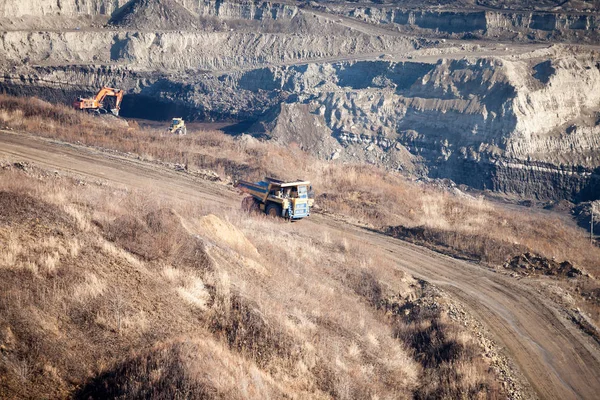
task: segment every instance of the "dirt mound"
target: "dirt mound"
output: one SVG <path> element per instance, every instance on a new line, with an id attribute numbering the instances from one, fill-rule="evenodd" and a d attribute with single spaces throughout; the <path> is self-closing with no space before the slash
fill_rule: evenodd
<path id="1" fill-rule="evenodd" d="M 552 210 L 554 211 L 566 213 L 570 213 L 573 209 L 574 208 L 574 204 L 567 200 L 561 200 L 553 202 L 552 202 L 543 207 L 546 209 Z"/>
<path id="2" fill-rule="evenodd" d="M 322 117 L 310 112 L 309 106 L 302 104 L 285 104 L 285 103 L 272 108 L 262 120 L 256 123 L 250 128 L 250 132 L 258 136 L 268 136 L 284 144 L 296 143 L 302 149 L 317 154 L 330 155 L 340 147 L 336 140 L 331 135 L 331 131 L 326 125 Z"/>
<path id="3" fill-rule="evenodd" d="M 97 120 L 103 125 L 107 127 L 112 127 L 125 128 L 125 129 L 129 128 L 129 126 L 128 121 L 124 119 L 111 114 L 102 114 L 97 116 Z"/>
<path id="4" fill-rule="evenodd" d="M 73 219 L 65 212 L 59 208 L 53 205 L 26 195 L 4 191 L 0 191 L 0 226 L 4 225 L 23 226 L 29 225 L 34 226 L 54 226 L 62 228 L 72 227 L 74 223 Z"/>
<path id="5" fill-rule="evenodd" d="M 201 241 L 189 234 L 182 225 L 180 217 L 173 211 L 169 209 L 161 209 L 148 213 L 140 218 L 128 215 L 120 217 L 103 227 L 107 239 L 117 244 L 131 253 L 136 255 L 147 261 L 167 260 L 174 265 L 183 265 L 199 269 L 205 269 L 211 264 Z"/>
<path id="6" fill-rule="evenodd" d="M 504 265 L 505 268 L 513 270 L 519 273 L 527 275 L 534 274 L 556 276 L 561 276 L 574 277 L 582 275 L 582 271 L 573 266 L 569 261 L 558 262 L 528 252 L 514 257 Z"/>
<path id="7" fill-rule="evenodd" d="M 258 251 L 240 230 L 227 221 L 221 219 L 213 214 L 210 214 L 201 218 L 198 223 L 200 229 L 212 239 L 218 242 L 223 242 L 235 249 L 240 250 L 251 255 L 258 255 Z"/>
<path id="8" fill-rule="evenodd" d="M 134 0 L 113 16 L 109 22 L 109 24 L 121 27 L 132 28 L 146 30 L 187 30 L 196 28 L 200 25 L 198 19 L 192 12 L 173 0 Z"/>

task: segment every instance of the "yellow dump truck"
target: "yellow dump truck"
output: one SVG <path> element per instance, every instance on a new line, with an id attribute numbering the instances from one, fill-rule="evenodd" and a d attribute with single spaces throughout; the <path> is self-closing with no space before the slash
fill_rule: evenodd
<path id="1" fill-rule="evenodd" d="M 313 204 L 312 192 L 310 182 L 300 180 L 291 182 L 287 182 L 272 178 L 267 178 L 259 182 L 251 182 L 242 180 L 238 181 L 236 186 L 242 191 L 250 195 L 243 200 L 242 207 L 248 210 L 255 209 L 265 213 L 270 216 L 274 216 L 285 218 L 291 220 L 298 220 L 310 215 L 310 210 Z"/>

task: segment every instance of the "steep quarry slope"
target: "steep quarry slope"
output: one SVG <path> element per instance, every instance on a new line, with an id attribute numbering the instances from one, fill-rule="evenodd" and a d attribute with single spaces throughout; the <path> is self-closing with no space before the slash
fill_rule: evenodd
<path id="1" fill-rule="evenodd" d="M 564 11 L 594 11 L 600 9 L 600 1 L 596 0 L 522 0 L 475 0 L 475 3 L 480 6 L 492 8 L 507 9 L 543 10 Z"/>
<path id="2" fill-rule="evenodd" d="M 600 20 L 597 13 L 600 5 L 596 0 L 569 2 L 519 2 L 489 1 L 401 2 L 383 5 L 360 1 L 356 6 L 346 3 L 324 2 L 311 2 L 316 9 L 342 15 L 408 33 L 440 37 L 503 39 L 526 41 L 535 40 L 562 40 L 578 42 L 586 41 L 596 43 L 600 41 Z M 22 24 L 52 29 L 41 17 L 52 19 L 56 14 L 65 17 L 83 16 L 105 16 L 118 15 L 126 11 L 144 15 L 151 18 L 154 23 L 148 23 L 149 19 L 139 15 L 130 20 L 145 19 L 145 24 L 131 24 L 130 27 L 146 29 L 177 29 L 201 17 L 216 17 L 222 20 L 264 20 L 283 21 L 290 20 L 300 14 L 301 10 L 295 2 L 274 3 L 265 1 L 169 0 L 138 1 L 112 0 L 42 0 L 37 2 L 29 1 L 6 0 L 0 7 L 0 28 L 15 29 L 14 18 L 22 18 Z M 185 17 L 181 22 L 182 10 L 194 12 L 194 18 Z M 166 15 L 172 12 L 174 17 L 170 23 Z M 60 20 L 53 20 L 55 27 L 61 26 Z M 85 26 L 85 21 L 80 21 L 79 26 Z"/>
<path id="3" fill-rule="evenodd" d="M 600 8 L 600 2 L 597 0 L 495 0 L 379 0 L 375 1 L 365 0 L 359 0 L 353 3 L 376 5 L 395 5 L 417 9 L 422 8 L 429 8 L 433 7 L 441 9 L 495 9 L 527 10 L 580 11 L 593 11 Z M 317 3 L 327 4 L 332 2 L 325 0 L 316 0 Z"/>
<path id="4" fill-rule="evenodd" d="M 56 14 L 71 16 L 75 14 L 80 14 L 93 15 L 104 14 L 108 15 L 124 5 L 130 0 L 65 0 L 61 1 L 47 0 L 4 0 L 0 5 L 0 17 L 4 17 L 45 16 Z"/>
<path id="5" fill-rule="evenodd" d="M 4 54 L 3 63 L 19 66 L 26 62 L 31 64 L 57 66 L 79 64 L 119 64 L 143 70 L 163 70 L 180 71 L 188 69 L 201 70 L 220 70 L 247 68 L 272 64 L 296 62 L 303 59 L 334 57 L 391 51 L 412 51 L 417 44 L 414 40 L 397 37 L 375 37 L 357 33 L 345 37 L 334 35 L 292 35 L 273 33 L 231 32 L 198 32 L 188 31 L 150 32 L 73 31 L 69 32 L 34 32 L 24 35 L 20 32 L 0 32 L 0 53 Z"/>
<path id="6" fill-rule="evenodd" d="M 48 16 L 59 14 L 63 16 L 72 16 L 80 14 L 87 15 L 111 15 L 116 12 L 122 11 L 121 8 L 136 8 L 143 4 L 147 6 L 152 4 L 156 7 L 174 8 L 176 3 L 195 13 L 202 15 L 214 14 L 223 17 L 246 19 L 261 19 L 265 17 L 276 18 L 291 18 L 298 12 L 298 8 L 292 3 L 288 4 L 274 3 L 263 1 L 212 1 L 190 0 L 155 1 L 121 0 L 41 0 L 37 1 L 29 0 L 4 0 L 0 5 L 0 17 Z"/>
<path id="7" fill-rule="evenodd" d="M 569 12 L 562 9 L 548 11 L 544 6 L 531 11 L 519 9 L 515 10 L 499 8 L 464 9 L 444 8 L 422 9 L 408 8 L 403 4 L 381 6 L 377 5 L 367 5 L 351 6 L 344 4 L 327 5 L 325 10 L 354 19 L 380 25 L 402 32 L 429 36 L 467 39 L 484 38 L 494 40 L 529 41 L 563 41 L 581 43 L 598 43 L 600 39 L 600 17 L 596 8 L 580 7 L 585 12 Z"/>
<path id="8" fill-rule="evenodd" d="M 543 37 L 547 40 L 572 39 L 581 36 L 592 42 L 598 31 L 596 14 L 546 13 L 555 19 L 546 27 L 540 13 L 520 11 L 489 11 L 490 5 L 460 3 L 466 12 L 450 1 L 440 9 L 389 9 L 384 6 L 349 7 L 326 3 L 333 14 L 322 8 L 300 8 L 292 3 L 275 3 L 256 1 L 136 0 L 126 4 L 118 1 L 64 1 L 58 2 L 5 2 L 0 8 L 0 16 L 23 18 L 23 29 L 0 30 L 0 90 L 19 95 L 32 95 L 67 103 L 79 95 L 96 91 L 99 86 L 110 85 L 126 89 L 123 116 L 163 119 L 178 115 L 201 120 L 248 120 L 253 133 L 286 143 L 295 142 L 323 158 L 372 163 L 420 175 L 447 178 L 482 189 L 491 189 L 545 199 L 587 200 L 598 197 L 600 94 L 599 55 L 592 48 L 555 46 L 547 48 L 527 43 L 518 49 L 504 43 L 426 39 L 399 34 L 397 25 L 405 24 L 413 34 L 425 32 L 426 36 L 495 35 L 527 40 Z M 89 26 L 80 29 L 30 30 L 27 18 L 64 18 L 72 23 L 88 18 Z M 105 29 L 93 28 L 93 20 L 111 18 Z"/>
<path id="9" fill-rule="evenodd" d="M 560 55 L 560 51 L 549 61 L 535 53 L 517 60 L 483 59 L 441 61 L 436 64 L 379 62 L 340 63 L 301 71 L 288 71 L 289 77 L 282 86 L 291 87 L 300 94 L 271 123 L 271 131 L 289 141 L 314 143 L 309 137 L 290 138 L 277 133 L 291 131 L 303 114 L 325 135 L 335 137 L 342 146 L 331 153 L 331 145 L 316 147 L 322 156 L 387 165 L 394 168 L 415 170 L 415 163 L 425 166 L 431 176 L 447 178 L 479 188 L 505 191 L 543 199 L 568 198 L 578 200 L 597 198 L 600 194 L 600 151 L 600 67 L 597 56 Z M 406 148 L 416 157 L 408 158 L 404 155 Z M 316 88 L 310 82 L 320 81 Z M 320 123 L 329 129 L 319 129 Z M 308 113 L 300 107 L 307 107 Z"/>

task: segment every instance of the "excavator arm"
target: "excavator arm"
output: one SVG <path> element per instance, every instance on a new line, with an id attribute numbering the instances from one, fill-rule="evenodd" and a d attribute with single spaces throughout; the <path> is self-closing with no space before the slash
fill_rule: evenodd
<path id="1" fill-rule="evenodd" d="M 116 97 L 118 102 L 122 101 L 123 93 L 121 90 L 107 87 L 103 87 L 96 95 L 95 100 L 99 103 L 103 103 L 104 99 L 108 96 L 112 96 Z"/>

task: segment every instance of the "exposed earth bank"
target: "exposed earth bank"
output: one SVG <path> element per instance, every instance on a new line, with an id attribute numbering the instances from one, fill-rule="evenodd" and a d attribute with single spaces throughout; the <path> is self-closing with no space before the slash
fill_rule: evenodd
<path id="1" fill-rule="evenodd" d="M 138 0 L 130 2 L 97 0 L 86 2 L 6 2 L 0 9 L 0 53 L 4 55 L 1 64 L 0 90 L 16 95 L 32 95 L 69 104 L 77 96 L 94 93 L 101 85 L 114 86 L 127 90 L 122 116 L 163 120 L 176 116 L 205 121 L 246 121 L 241 130 L 288 144 L 294 142 L 322 158 L 382 165 L 417 177 L 448 178 L 471 187 L 544 200 L 588 201 L 600 198 L 600 57 L 597 48 L 598 23 L 593 1 L 567 6 L 553 3 L 516 7 L 511 2 L 447 2 L 435 10 L 409 3 L 404 10 L 392 5 L 360 4 L 356 6 L 316 3 L 309 6 L 292 3 Z"/>

